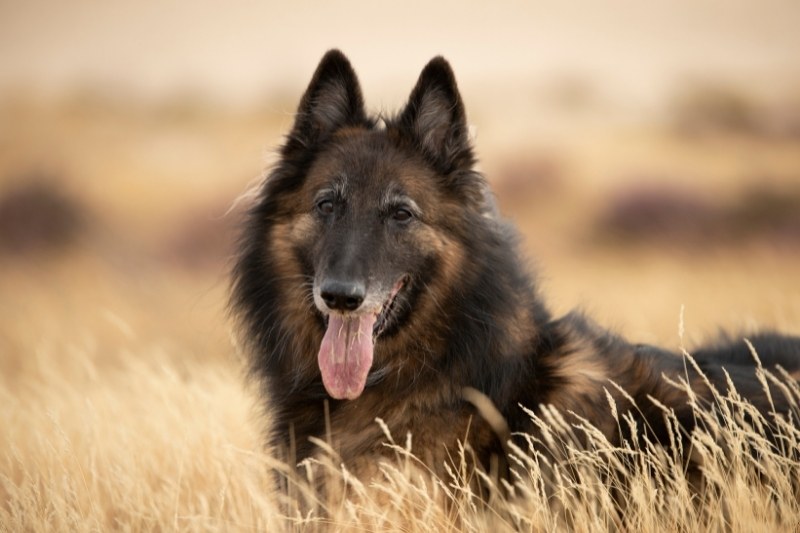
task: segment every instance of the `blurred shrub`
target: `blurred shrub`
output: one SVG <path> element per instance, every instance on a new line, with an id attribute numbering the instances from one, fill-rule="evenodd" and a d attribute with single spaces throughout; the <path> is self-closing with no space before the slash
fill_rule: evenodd
<path id="1" fill-rule="evenodd" d="M 85 224 L 86 216 L 84 209 L 55 184 L 55 180 L 44 176 L 33 174 L 15 182 L 21 184 L 11 188 L 0 196 L 0 254 L 19 254 L 55 250 L 62 250 L 75 243 Z"/>
<path id="2" fill-rule="evenodd" d="M 694 86 L 679 93 L 672 103 L 670 111 L 673 124 L 679 133 L 690 136 L 732 134 L 773 138 L 800 139 L 800 102 L 797 98 L 778 101 L 762 102 L 738 89 L 722 85 L 707 84 Z"/>
<path id="3" fill-rule="evenodd" d="M 696 192 L 661 186 L 632 188 L 613 194 L 593 224 L 592 234 L 603 243 L 634 245 L 647 244 L 667 244 L 683 246 L 732 245 L 748 242 L 766 242 L 800 246 L 800 190 L 776 189 L 765 186 L 758 186 L 745 190 L 730 202 L 718 202 L 699 196 Z"/>
<path id="4" fill-rule="evenodd" d="M 772 240 L 776 240 L 800 243 L 800 189 L 792 190 L 778 190 L 764 186 L 755 186 L 745 191 L 738 202 L 727 213 L 726 227 L 735 238 L 768 238 Z"/>
<path id="5" fill-rule="evenodd" d="M 623 243 L 650 241 L 697 243 L 707 240 L 718 233 L 719 214 L 713 203 L 700 197 L 694 191 L 654 185 L 626 189 L 612 195 L 596 223 L 596 234 L 605 240 Z"/>
<path id="6" fill-rule="evenodd" d="M 682 133 L 691 134 L 718 133 L 724 132 L 733 133 L 753 133 L 757 131 L 759 119 L 755 104 L 744 95 L 732 89 L 719 86 L 703 86 L 684 91 L 676 98 L 673 109 L 673 116 L 677 127 Z"/>

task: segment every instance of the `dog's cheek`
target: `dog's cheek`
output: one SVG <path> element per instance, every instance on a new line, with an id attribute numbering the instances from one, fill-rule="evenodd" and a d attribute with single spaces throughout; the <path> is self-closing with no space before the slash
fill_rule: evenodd
<path id="1" fill-rule="evenodd" d="M 419 232 L 416 241 L 418 246 L 419 256 L 427 258 L 435 258 L 443 277 L 453 279 L 461 269 L 463 264 L 464 252 L 462 245 L 443 232 L 438 231 L 430 226 L 424 226 Z"/>
<path id="2" fill-rule="evenodd" d="M 290 221 L 286 229 L 288 240 L 296 247 L 308 249 L 313 248 L 313 244 L 319 240 L 318 238 L 320 231 L 320 225 L 313 215 L 307 213 L 296 216 Z"/>
<path id="3" fill-rule="evenodd" d="M 318 225 L 311 214 L 303 214 L 292 217 L 288 220 L 275 224 L 272 228 L 267 242 L 268 252 L 279 275 L 286 276 L 312 275 L 311 269 L 313 264 L 314 243 L 318 241 L 319 230 Z"/>

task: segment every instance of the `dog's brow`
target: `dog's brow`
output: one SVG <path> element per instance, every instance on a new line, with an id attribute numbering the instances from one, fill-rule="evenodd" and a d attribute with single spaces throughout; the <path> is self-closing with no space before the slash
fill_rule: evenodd
<path id="1" fill-rule="evenodd" d="M 315 201 L 317 201 L 327 196 L 329 196 L 335 194 L 335 193 L 334 189 L 325 187 L 327 188 L 321 189 L 316 193 L 315 197 Z"/>
<path id="2" fill-rule="evenodd" d="M 401 191 L 393 188 L 391 188 L 386 191 L 382 200 L 382 204 L 385 208 L 395 206 L 402 204 L 406 205 L 419 213 L 420 209 L 418 205 L 412 198 Z"/>
<path id="3" fill-rule="evenodd" d="M 343 175 L 338 175 L 331 179 L 329 184 L 316 192 L 315 199 L 327 196 L 332 196 L 340 198 L 344 198 L 347 187 L 347 176 Z"/>

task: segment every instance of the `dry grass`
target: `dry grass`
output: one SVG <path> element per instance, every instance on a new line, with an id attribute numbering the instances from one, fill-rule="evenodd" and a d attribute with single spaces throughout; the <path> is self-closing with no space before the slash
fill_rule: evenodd
<path id="1" fill-rule="evenodd" d="M 396 459 L 382 464 L 376 480 L 357 480 L 340 467 L 333 453 L 319 460 L 315 476 L 325 476 L 332 496 L 315 508 L 298 506 L 299 498 L 288 501 L 272 490 L 271 469 L 289 470 L 261 450 L 252 402 L 235 360 L 222 357 L 187 361 L 177 352 L 170 353 L 122 323 L 116 340 L 62 333 L 30 346 L 12 372 L 7 354 L 0 394 L 3 403 L 0 440 L 0 525 L 7 531 L 183 530 L 188 531 L 306 530 L 401 531 L 537 531 L 572 530 L 693 531 L 748 530 L 793 531 L 800 525 L 800 461 L 800 431 L 795 423 L 779 418 L 780 446 L 796 454 L 792 460 L 762 438 L 766 421 L 737 396 L 718 397 L 714 410 L 697 405 L 697 415 L 709 428 L 692 436 L 695 457 L 702 457 L 706 482 L 703 490 L 693 493 L 677 452 L 664 449 L 645 441 L 627 442 L 616 450 L 588 422 L 578 427 L 567 427 L 555 411 L 546 413 L 540 422 L 548 445 L 559 451 L 559 462 L 552 462 L 533 448 L 516 450 L 517 477 L 511 485 L 511 497 L 499 490 L 489 493 L 487 506 L 473 493 L 469 475 L 463 473 L 463 455 L 453 458 L 451 478 L 433 479 L 416 460 L 404 436 L 386 437 Z M 800 414 L 800 390 L 796 384 L 766 374 L 766 379 L 787 383 L 783 390 L 794 401 L 795 415 Z M 576 445 L 575 434 L 589 435 L 589 449 Z M 300 482 L 289 491 L 297 497 L 310 489 Z M 621 416 L 618 422 L 622 427 L 632 422 Z"/>
<path id="2" fill-rule="evenodd" d="M 51 142 L 63 147 L 62 162 L 69 171 L 68 190 L 86 201 L 96 230 L 73 252 L 0 259 L 0 531 L 94 531 L 117 530 L 247 531 L 327 530 L 480 531 L 626 531 L 797 531 L 800 526 L 800 463 L 779 453 L 760 436 L 759 422 L 741 416 L 750 408 L 735 396 L 719 398 L 713 411 L 698 405 L 697 417 L 707 421 L 708 431 L 693 435 L 694 453 L 704 461 L 707 484 L 700 492 L 689 490 L 685 472 L 673 453 L 643 441 L 626 443 L 615 451 L 592 427 L 564 428 L 555 412 L 544 416 L 562 460 L 555 464 L 530 449 L 517 450 L 518 478 L 505 491 L 495 491 L 481 504 L 460 466 L 463 458 L 454 457 L 450 479 L 432 479 L 414 458 L 403 434 L 386 441 L 397 459 L 382 465 L 375 480 L 355 480 L 329 455 L 315 469 L 327 478 L 331 498 L 316 508 L 299 506 L 273 491 L 272 469 L 289 470 L 261 448 L 258 396 L 246 386 L 224 317 L 225 267 L 189 270 L 160 254 L 167 231 L 187 220 L 187 209 L 207 204 L 218 217 L 249 178 L 259 173 L 264 124 L 208 117 L 151 126 L 142 116 L 85 119 L 65 112 L 27 116 L 20 136 L 4 144 L 0 165 L 5 177 L 23 167 Z M 546 201 L 532 199 L 511 213 L 521 223 L 528 249 L 542 261 L 544 293 L 558 313 L 578 304 L 634 341 L 657 342 L 677 350 L 680 308 L 685 305 L 687 346 L 721 325 L 733 330 L 765 326 L 800 333 L 800 256 L 766 246 L 701 253 L 665 249 L 597 250 L 573 235 L 594 209 L 597 192 L 574 195 L 569 186 Z M 781 424 L 782 447 L 800 453 L 797 424 Z M 193 133 L 205 140 L 193 159 L 173 155 Z M 596 165 L 610 177 L 629 154 L 617 153 Z M 783 165 L 785 145 L 772 152 L 760 145 L 765 165 Z M 665 150 L 663 160 L 693 166 L 703 149 L 677 157 Z M 592 444 L 588 449 L 576 446 L 570 434 L 586 432 Z M 600 179 L 575 164 L 571 178 Z M 191 180 L 167 180 L 192 164 Z M 777 175 L 797 176 L 796 157 Z M 161 149 L 138 158 L 155 138 Z M 292 487 L 292 495 L 304 494 L 303 484 Z M 126 123 L 119 138 L 107 134 Z M 798 403 L 797 386 L 785 390 Z M 727 152 L 725 147 L 712 150 L 714 159 Z M 208 145 L 227 147 L 214 156 Z M 224 181 L 231 171 L 240 180 Z"/>
<path id="3" fill-rule="evenodd" d="M 379 476 L 368 485 L 350 476 L 331 455 L 316 463 L 321 466 L 328 486 L 336 487 L 336 497 L 305 515 L 295 507 L 293 524 L 358 530 L 449 531 L 749 531 L 759 527 L 772 531 L 793 531 L 800 525 L 800 505 L 796 497 L 800 475 L 797 457 L 800 434 L 795 422 L 778 417 L 780 448 L 769 445 L 762 435 L 766 420 L 734 393 L 716 396 L 716 411 L 696 405 L 696 413 L 707 429 L 692 436 L 693 455 L 705 465 L 702 489 L 686 472 L 677 449 L 667 450 L 643 439 L 615 447 L 588 421 L 576 426 L 568 425 L 555 409 L 546 409 L 541 417 L 529 414 L 543 431 L 541 439 L 528 438 L 528 448 L 514 448 L 512 457 L 516 470 L 513 482 L 497 484 L 488 476 L 477 474 L 491 488 L 482 495 L 476 494 L 465 466 L 467 450 L 460 450 L 444 480 L 430 476 L 413 455 L 409 438 L 403 446 L 387 435 L 387 445 L 396 455 L 381 466 Z M 796 383 L 762 372 L 763 379 L 788 384 L 784 391 L 792 400 L 795 418 L 799 412 L 800 389 Z M 557 451 L 558 460 L 546 457 L 541 451 L 541 444 Z M 617 422 L 622 426 L 634 423 L 628 416 L 620 416 Z M 676 425 L 676 418 L 665 409 L 665 416 Z M 589 446 L 577 443 L 588 436 Z M 787 459 L 787 449 L 796 456 Z M 608 407 L 616 412 L 612 399 Z"/>

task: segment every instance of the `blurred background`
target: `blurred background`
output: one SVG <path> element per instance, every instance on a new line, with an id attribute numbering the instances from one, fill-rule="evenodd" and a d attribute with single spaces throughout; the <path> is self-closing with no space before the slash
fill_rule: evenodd
<path id="1" fill-rule="evenodd" d="M 719 326 L 738 331 L 769 326 L 800 334 L 800 4 L 791 1 L 659 3 L 625 2 L 407 2 L 400 8 L 367 1 L 319 2 L 102 1 L 0 1 L 0 367 L 10 390 L 29 372 L 59 360 L 66 375 L 95 376 L 120 364 L 132 348 L 182 369 L 203 361 L 233 361 L 226 307 L 227 273 L 240 207 L 236 199 L 268 169 L 316 63 L 328 48 L 340 47 L 354 62 L 370 109 L 391 111 L 402 105 L 425 62 L 442 53 L 455 67 L 482 167 L 497 194 L 502 211 L 519 225 L 526 253 L 540 274 L 542 292 L 557 313 L 580 305 L 601 322 L 639 342 L 659 342 L 676 349 L 683 324 L 690 342 L 714 336 Z M 68 363 L 73 352 L 82 354 L 80 366 Z"/>

